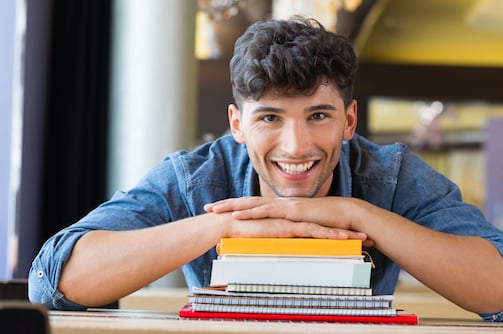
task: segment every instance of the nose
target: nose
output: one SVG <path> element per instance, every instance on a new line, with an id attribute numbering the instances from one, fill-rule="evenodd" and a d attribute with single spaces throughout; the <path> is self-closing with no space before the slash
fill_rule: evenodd
<path id="1" fill-rule="evenodd" d="M 310 146 L 311 138 L 309 130 L 307 127 L 307 125 L 301 122 L 291 122 L 284 125 L 282 131 L 281 142 L 281 146 L 283 150 L 287 154 L 292 157 L 302 157 L 306 153 Z"/>

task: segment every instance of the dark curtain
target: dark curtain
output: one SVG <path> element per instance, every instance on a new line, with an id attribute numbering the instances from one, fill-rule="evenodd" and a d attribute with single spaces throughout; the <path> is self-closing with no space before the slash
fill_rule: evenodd
<path id="1" fill-rule="evenodd" d="M 45 138 L 43 155 L 41 227 L 41 237 L 43 241 L 62 228 L 74 222 L 105 199 L 109 84 L 109 67 L 111 12 L 111 0 L 53 0 L 51 18 L 51 39 L 45 119 Z"/>

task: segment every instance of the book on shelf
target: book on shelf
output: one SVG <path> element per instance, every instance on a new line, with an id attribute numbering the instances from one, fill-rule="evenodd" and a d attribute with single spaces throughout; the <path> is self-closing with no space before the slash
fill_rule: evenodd
<path id="1" fill-rule="evenodd" d="M 250 256 L 247 260 L 224 257 L 213 260 L 210 284 L 212 286 L 220 286 L 232 283 L 261 284 L 302 285 L 334 286 L 341 287 L 359 287 L 366 288 L 370 287 L 371 262 L 364 262 L 362 257 L 341 260 L 337 257 L 286 257 Z"/>
<path id="2" fill-rule="evenodd" d="M 230 292 L 261 293 L 272 293 L 295 294 L 305 294 L 328 295 L 343 295 L 366 296 L 372 295 L 372 290 L 369 286 L 368 288 L 356 287 L 321 286 L 317 285 L 298 285 L 276 284 L 257 284 L 235 283 L 230 283 L 224 286 L 201 288 L 199 289 L 212 290 L 224 290 Z"/>
<path id="3" fill-rule="evenodd" d="M 353 256 L 362 254 L 362 240 L 341 240 L 327 239 L 305 238 L 222 238 L 216 246 L 217 255 L 236 254 L 261 255 L 265 254 L 272 255 L 288 255 L 292 256 L 296 255 L 307 256 Z"/>
<path id="4" fill-rule="evenodd" d="M 368 323 L 393 324 L 414 325 L 418 324 L 418 319 L 417 315 L 411 313 L 407 313 L 403 311 L 396 311 L 394 316 L 374 315 L 365 315 L 363 316 L 354 314 L 350 315 L 323 314 L 307 313 L 288 314 L 286 313 L 260 313 L 246 312 L 196 311 L 193 308 L 192 304 L 189 303 L 180 309 L 179 314 L 180 318 L 197 319 L 222 319 L 245 320 L 289 321 L 335 322 L 342 323 Z"/>

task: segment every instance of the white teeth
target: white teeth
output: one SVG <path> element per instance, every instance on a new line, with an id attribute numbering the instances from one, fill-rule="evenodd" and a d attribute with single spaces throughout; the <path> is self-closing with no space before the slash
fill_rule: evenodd
<path id="1" fill-rule="evenodd" d="M 277 164 L 285 173 L 292 174 L 299 174 L 303 173 L 307 171 L 313 166 L 314 162 L 315 161 L 313 161 L 301 164 L 291 164 L 287 163 L 277 162 Z"/>

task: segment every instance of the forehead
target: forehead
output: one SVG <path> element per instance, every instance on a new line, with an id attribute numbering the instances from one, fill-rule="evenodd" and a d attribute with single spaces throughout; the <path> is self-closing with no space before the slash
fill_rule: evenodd
<path id="1" fill-rule="evenodd" d="M 341 95 L 336 85 L 331 82 L 322 82 L 311 91 L 299 93 L 291 91 L 287 92 L 274 90 L 268 91 L 262 95 L 259 100 L 254 100 L 250 98 L 244 101 L 244 105 L 279 105 L 287 103 L 304 104 L 311 104 L 330 103 L 334 104 L 339 103 L 343 103 Z"/>

